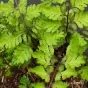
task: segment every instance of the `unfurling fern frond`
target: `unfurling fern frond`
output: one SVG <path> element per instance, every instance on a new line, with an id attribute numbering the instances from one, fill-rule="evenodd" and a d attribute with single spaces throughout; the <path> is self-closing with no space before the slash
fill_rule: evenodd
<path id="1" fill-rule="evenodd" d="M 40 14 L 39 6 L 38 6 L 34 4 L 35 5 L 30 5 L 27 9 L 27 14 L 26 19 L 28 20 L 32 20 L 32 19 L 37 17 L 41 15 Z"/>
<path id="2" fill-rule="evenodd" d="M 78 26 L 79 28 L 83 28 L 83 26 L 84 26 L 88 27 L 88 12 L 78 12 L 80 13 L 76 13 L 75 16 L 74 21 Z"/>
<path id="3" fill-rule="evenodd" d="M 42 14 L 44 14 L 48 19 L 55 20 L 61 20 L 62 19 L 61 15 L 62 15 L 60 8 L 60 6 L 51 6 L 53 7 L 47 6 L 49 7 L 42 7 L 41 10 Z"/>
<path id="4" fill-rule="evenodd" d="M 5 33 L 1 35 L 0 42 L 0 48 L 5 48 L 3 47 L 8 48 L 13 48 L 23 42 L 22 41 L 22 40 L 25 41 L 27 41 L 27 38 L 25 34 L 21 33 L 20 34 L 18 33 L 15 35 L 10 34 L 12 33 Z"/>
<path id="5" fill-rule="evenodd" d="M 78 9 L 83 10 L 85 9 L 86 6 L 87 8 L 88 0 L 70 0 L 71 3 L 73 7 L 77 7 Z"/>
<path id="6" fill-rule="evenodd" d="M 32 50 L 30 46 L 29 48 L 29 45 L 25 44 L 20 44 L 14 51 L 13 55 L 12 64 L 16 65 L 21 64 L 22 64 L 30 59 L 31 59 Z"/>

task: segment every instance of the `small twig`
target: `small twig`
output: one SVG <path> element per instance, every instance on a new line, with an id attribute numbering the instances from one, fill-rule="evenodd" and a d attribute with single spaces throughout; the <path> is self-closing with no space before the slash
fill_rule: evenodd
<path id="1" fill-rule="evenodd" d="M 31 77 L 33 82 L 35 82 L 35 80 L 31 74 L 32 73 L 29 73 L 30 77 Z"/>
<path id="2" fill-rule="evenodd" d="M 4 80 L 4 76 L 2 76 L 2 81 L 1 81 L 3 84 Z"/>
<path id="3" fill-rule="evenodd" d="M 67 20 L 66 29 L 66 33 L 68 33 L 69 25 L 69 16 L 70 4 L 70 0 L 68 0 L 67 12 Z M 66 41 L 67 44 L 67 35 L 65 39 Z"/>
<path id="4" fill-rule="evenodd" d="M 78 87 L 76 88 L 80 88 L 79 84 L 74 80 L 73 83 L 74 84 Z"/>
<path id="5" fill-rule="evenodd" d="M 20 0 L 15 0 L 16 7 L 18 7 L 19 1 Z"/>
<path id="6" fill-rule="evenodd" d="M 46 88 L 51 88 L 52 86 L 52 84 L 54 80 L 58 69 L 59 63 L 58 63 L 53 72 L 54 72 L 52 75 L 52 77 L 50 81 L 49 86 Z"/>

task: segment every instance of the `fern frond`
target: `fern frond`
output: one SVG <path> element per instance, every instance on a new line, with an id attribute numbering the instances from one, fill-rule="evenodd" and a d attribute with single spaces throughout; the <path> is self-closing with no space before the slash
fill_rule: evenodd
<path id="1" fill-rule="evenodd" d="M 58 81 L 54 82 L 54 83 L 52 88 L 67 88 L 68 86 L 68 84 L 66 83 L 61 82 L 63 81 Z"/>
<path id="2" fill-rule="evenodd" d="M 40 49 L 38 50 L 37 51 L 33 53 L 33 57 L 36 58 L 38 64 L 43 65 L 45 66 L 43 67 L 48 67 L 46 66 L 50 65 L 50 60 L 54 52 L 54 48 L 52 46 L 48 46 L 47 44 L 45 45 L 40 45 L 38 48 Z M 41 60 L 41 58 L 42 58 L 42 59 Z"/>
<path id="3" fill-rule="evenodd" d="M 46 68 L 49 64 L 50 66 L 50 57 L 52 57 L 42 51 L 37 51 L 35 52 L 34 52 L 32 56 L 35 58 L 36 58 L 38 64 L 42 65 Z"/>
<path id="4" fill-rule="evenodd" d="M 19 1 L 17 8 L 18 7 L 20 11 L 20 13 L 26 14 L 26 12 L 27 0 L 23 0 Z"/>
<path id="5" fill-rule="evenodd" d="M 83 55 L 84 50 L 85 51 L 87 47 L 87 42 L 81 37 L 82 36 L 77 33 L 75 33 L 72 38 L 70 42 L 70 44 L 67 49 L 66 54 L 66 61 L 65 65 L 68 69 L 69 67 L 73 69 L 76 67 L 78 67 L 82 65 L 83 64 L 85 64 L 85 57 Z"/>
<path id="6" fill-rule="evenodd" d="M 39 76 L 47 82 L 49 82 L 49 73 L 48 75 L 43 66 L 37 66 L 33 68 L 28 69 L 30 70 L 28 71 L 34 73 Z M 38 69 L 39 69 L 39 70 L 38 71 Z"/>
<path id="7" fill-rule="evenodd" d="M 77 57 L 74 59 L 73 57 L 72 60 L 65 64 L 68 64 L 72 69 L 76 67 L 80 67 L 83 63 L 84 65 L 86 61 L 84 56 L 81 55 Z"/>
<path id="8" fill-rule="evenodd" d="M 40 14 L 39 6 L 38 6 L 34 4 L 32 5 L 30 5 L 27 9 L 27 14 L 26 19 L 28 20 L 32 20 L 32 19 L 37 17 L 41 15 Z M 36 10 L 35 11 L 35 9 L 36 9 Z"/>
<path id="9" fill-rule="evenodd" d="M 67 68 L 65 71 L 61 72 L 62 76 L 62 78 L 63 80 L 67 78 L 68 78 L 72 77 L 70 76 L 77 77 L 77 71 L 75 69 Z"/>
<path id="10" fill-rule="evenodd" d="M 73 7 L 77 7 L 78 9 L 83 10 L 85 9 L 86 6 L 87 8 L 88 0 L 70 0 L 71 3 Z"/>
<path id="11" fill-rule="evenodd" d="M 37 32 L 37 29 L 41 31 L 43 31 L 43 30 L 47 32 L 53 32 L 57 31 L 60 26 L 61 26 L 61 22 L 59 21 L 55 21 L 43 19 L 41 18 L 42 19 L 37 19 L 34 23 L 34 25 L 36 29 Z"/>
<path id="12" fill-rule="evenodd" d="M 83 26 L 84 26 L 88 27 L 88 12 L 78 12 L 80 13 L 76 13 L 75 16 L 74 21 L 78 26 L 79 28 L 83 28 Z"/>
<path id="13" fill-rule="evenodd" d="M 43 2 L 39 5 L 42 6 L 50 6 L 52 4 L 52 0 L 40 0 Z"/>
<path id="14" fill-rule="evenodd" d="M 53 0 L 53 3 L 57 3 L 61 4 L 67 0 Z"/>
<path id="15" fill-rule="evenodd" d="M 22 43 L 22 39 L 23 41 L 27 41 L 26 35 L 22 33 L 19 34 L 18 32 L 16 35 L 12 35 L 11 33 L 6 33 L 2 34 L 2 35 L 0 39 L 0 48 L 5 48 L 3 47 L 8 48 L 13 48 L 21 43 Z"/>
<path id="16" fill-rule="evenodd" d="M 59 43 L 61 42 L 59 41 L 65 38 L 65 36 L 64 32 L 60 32 L 58 31 L 54 33 L 47 33 L 47 32 L 40 35 L 42 37 L 40 41 L 40 45 L 41 44 L 47 45 L 46 44 L 50 46 L 53 46 L 58 44 Z"/>
<path id="17" fill-rule="evenodd" d="M 48 19 L 55 20 L 61 20 L 62 19 L 61 15 L 62 15 L 60 8 L 60 6 L 51 6 L 53 7 L 49 6 L 47 7 L 42 7 L 41 10 L 42 14 L 44 14 Z"/>
<path id="18" fill-rule="evenodd" d="M 88 66 L 85 66 L 80 69 L 82 70 L 78 70 L 80 71 L 78 73 L 82 76 L 80 77 L 84 80 L 87 80 L 88 82 Z"/>
<path id="19" fill-rule="evenodd" d="M 4 14 L 2 15 L 7 16 L 13 11 L 14 7 L 14 0 L 9 0 L 8 3 L 5 3 L 1 2 L 0 5 L 0 14 Z"/>
<path id="20" fill-rule="evenodd" d="M 45 88 L 45 86 L 43 82 L 38 82 L 36 83 L 31 83 L 31 87 L 29 88 Z"/>
<path id="21" fill-rule="evenodd" d="M 42 32 L 38 35 L 40 40 L 39 43 L 40 41 L 40 46 L 39 46 L 37 51 L 33 53 L 33 57 L 37 59 L 37 63 L 42 64 L 40 65 L 44 65 L 44 67 L 48 67 L 46 66 L 50 65 L 50 61 L 52 56 L 53 56 L 54 52 L 54 46 L 59 44 L 60 46 L 61 42 L 59 42 L 65 38 L 65 36 L 63 32 L 47 33 L 49 32 Z M 41 60 L 41 58 L 42 58 L 42 59 Z"/>
<path id="22" fill-rule="evenodd" d="M 0 34 L 5 33 L 9 32 L 8 31 L 8 30 L 4 24 L 0 24 Z"/>
<path id="23" fill-rule="evenodd" d="M 25 44 L 20 44 L 14 51 L 13 55 L 12 64 L 15 65 L 22 64 L 30 59 L 31 59 L 32 50 L 30 46 L 29 48 L 29 45 Z"/>

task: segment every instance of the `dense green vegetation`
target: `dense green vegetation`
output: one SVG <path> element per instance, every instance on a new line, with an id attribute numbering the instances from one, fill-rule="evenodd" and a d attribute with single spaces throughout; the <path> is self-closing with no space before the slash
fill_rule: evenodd
<path id="1" fill-rule="evenodd" d="M 16 71 L 12 71 L 13 68 L 21 69 L 26 69 L 26 72 L 20 76 L 19 81 L 20 82 L 18 88 L 67 88 L 70 84 L 66 82 L 62 82 L 64 81 L 68 78 L 72 77 L 76 77 L 83 80 L 88 80 L 88 57 L 84 55 L 85 50 L 88 48 L 88 38 L 78 33 L 77 29 L 82 30 L 85 35 L 87 35 L 88 23 L 88 12 L 85 12 L 85 8 L 87 7 L 88 1 L 88 0 L 42 0 L 42 2 L 41 3 L 37 5 L 33 4 L 34 5 L 27 6 L 27 0 L 20 0 L 20 1 L 14 8 L 14 0 L 10 0 L 6 3 L 1 2 L 0 5 L 0 78 L 1 76 L 1 79 L 4 72 L 4 77 L 12 77 Z M 63 46 L 66 48 L 62 48 L 67 52 L 60 52 L 64 55 L 62 56 L 56 57 L 55 51 L 57 48 L 59 52 Z M 36 75 L 33 77 L 37 77 L 37 81 L 32 79 L 30 75 L 33 75 L 31 74 Z"/>

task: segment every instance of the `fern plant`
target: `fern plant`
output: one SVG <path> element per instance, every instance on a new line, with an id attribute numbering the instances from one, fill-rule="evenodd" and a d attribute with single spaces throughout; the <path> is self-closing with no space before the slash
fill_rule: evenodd
<path id="1" fill-rule="evenodd" d="M 88 24 L 88 12 L 85 12 L 85 8 L 87 7 L 88 1 L 88 0 L 41 0 L 42 2 L 41 3 L 37 5 L 33 4 L 34 5 L 27 6 L 27 0 L 20 0 L 20 1 L 15 8 L 14 5 L 14 0 L 10 0 L 6 3 L 1 2 L 0 5 L 0 58 L 1 64 L 3 61 L 3 57 L 8 62 L 8 66 L 17 67 L 24 67 L 25 63 L 26 64 L 27 72 L 25 75 L 29 75 L 30 73 L 34 74 L 42 80 L 41 82 L 32 83 L 30 77 L 23 76 L 21 79 L 21 85 L 19 85 L 19 88 L 28 88 L 26 87 L 35 88 L 63 88 L 68 88 L 69 84 L 67 83 L 63 83 L 62 80 L 64 80 L 73 76 L 74 77 L 79 77 L 83 79 L 84 80 L 88 80 L 87 72 L 88 68 L 87 62 L 87 58 L 84 54 L 84 53 L 88 46 L 87 45 L 88 39 L 82 35 L 77 31 L 78 28 L 83 31 L 85 31 L 86 29 L 85 35 L 87 34 Z M 55 49 L 59 48 L 65 44 L 67 43 L 69 44 L 67 48 L 66 49 L 66 55 L 64 55 L 64 57 L 58 58 L 62 60 L 58 61 L 54 54 L 55 50 Z M 52 71 L 53 73 L 55 68 L 57 72 L 54 76 L 53 81 L 55 78 L 55 82 L 54 82 L 50 79 L 50 75 Z M 33 58 L 36 62 L 36 66 L 33 67 L 29 67 Z M 57 64 L 56 68 L 53 67 L 56 62 Z M 48 83 L 49 85 L 47 86 L 44 84 Z"/>

